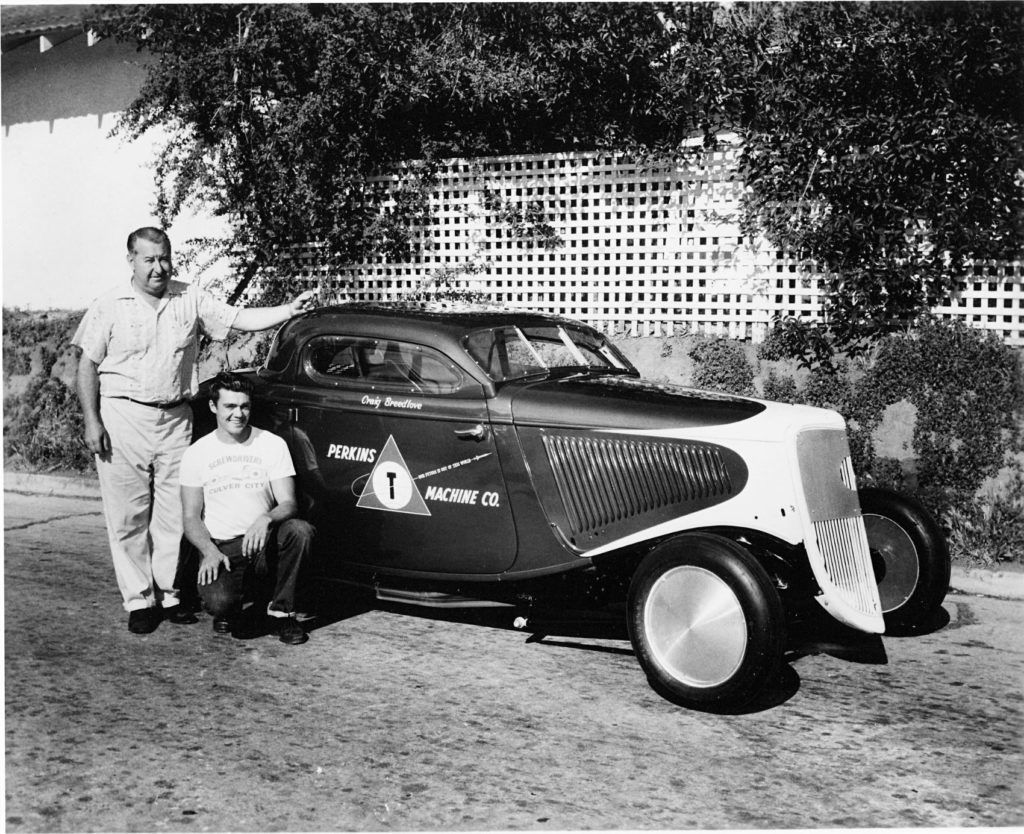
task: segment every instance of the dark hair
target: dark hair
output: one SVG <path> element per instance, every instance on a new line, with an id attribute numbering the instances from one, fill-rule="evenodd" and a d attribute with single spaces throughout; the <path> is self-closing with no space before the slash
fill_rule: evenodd
<path id="1" fill-rule="evenodd" d="M 209 396 L 211 402 L 216 404 L 219 398 L 219 395 L 222 390 L 246 394 L 251 399 L 254 392 L 254 387 L 252 383 L 248 378 L 228 372 L 221 372 L 214 379 L 211 385 Z"/>
<path id="2" fill-rule="evenodd" d="M 128 237 L 127 242 L 127 249 L 129 253 L 134 252 L 137 239 L 141 238 L 150 242 L 165 245 L 170 252 L 171 246 L 169 236 L 161 229 L 154 227 L 142 227 L 132 232 Z"/>

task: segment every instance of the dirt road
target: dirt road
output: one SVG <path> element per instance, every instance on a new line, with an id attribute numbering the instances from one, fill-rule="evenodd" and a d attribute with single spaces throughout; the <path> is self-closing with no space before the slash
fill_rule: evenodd
<path id="1" fill-rule="evenodd" d="M 195 626 L 163 625 L 150 636 L 129 634 L 110 566 L 98 501 L 5 494 L 6 830 L 11 831 L 249 831 L 660 828 L 1003 826 L 1024 823 L 1022 713 L 1024 603 L 954 595 L 945 604 L 951 621 L 942 630 L 919 638 L 848 640 L 822 635 L 793 654 L 777 693 L 756 712 L 726 716 L 681 711 L 648 688 L 626 640 L 563 634 L 532 640 L 504 618 L 472 622 L 373 609 L 323 621 L 305 645 L 288 648 L 270 637 L 246 642 L 212 634 L 208 616 Z"/>

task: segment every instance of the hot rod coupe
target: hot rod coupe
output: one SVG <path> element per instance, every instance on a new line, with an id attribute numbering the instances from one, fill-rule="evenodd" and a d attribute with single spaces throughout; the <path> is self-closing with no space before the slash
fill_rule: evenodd
<path id="1" fill-rule="evenodd" d="M 947 546 L 933 518 L 916 502 L 886 490 L 857 488 L 843 418 L 834 411 L 730 396 L 648 382 L 601 332 L 575 321 L 548 315 L 480 310 L 452 312 L 407 305 L 349 304 L 319 309 L 290 320 L 276 333 L 264 366 L 244 371 L 256 386 L 252 422 L 284 436 L 292 449 L 304 511 L 319 529 L 318 569 L 323 579 L 362 583 L 384 600 L 431 605 L 507 605 L 528 611 L 533 605 L 607 604 L 624 611 L 634 651 L 653 688 L 676 702 L 704 710 L 739 706 L 764 691 L 781 663 L 789 619 L 810 608 L 864 633 L 914 633 L 935 617 L 947 590 L 950 568 Z M 197 432 L 212 429 L 208 407 L 196 408 Z"/>

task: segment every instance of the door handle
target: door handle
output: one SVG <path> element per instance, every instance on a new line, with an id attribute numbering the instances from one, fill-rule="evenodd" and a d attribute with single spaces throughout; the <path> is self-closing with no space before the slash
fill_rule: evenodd
<path id="1" fill-rule="evenodd" d="M 481 441 L 487 436 L 487 428 L 481 423 L 479 423 L 472 428 L 463 430 L 455 430 L 454 433 L 459 439 Z"/>

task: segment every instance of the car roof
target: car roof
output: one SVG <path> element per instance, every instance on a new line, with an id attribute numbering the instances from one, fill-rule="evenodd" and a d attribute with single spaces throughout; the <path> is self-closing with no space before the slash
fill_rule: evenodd
<path id="1" fill-rule="evenodd" d="M 507 310 L 491 306 L 481 305 L 446 306 L 438 302 L 399 302 L 383 303 L 354 302 L 319 308 L 307 314 L 305 318 L 328 319 L 349 322 L 355 319 L 373 320 L 380 324 L 382 319 L 409 325 L 426 324 L 433 330 L 440 328 L 466 333 L 477 329 L 513 325 L 550 325 L 556 323 L 580 325 L 578 321 L 545 313 Z"/>
<path id="2" fill-rule="evenodd" d="M 322 307 L 291 319 L 280 330 L 268 358 L 268 366 L 281 371 L 288 356 L 294 358 L 302 344 L 314 336 L 333 334 L 403 340 L 436 347 L 449 354 L 462 352 L 461 341 L 465 335 L 479 330 L 505 326 L 547 326 L 562 324 L 593 329 L 579 321 L 544 313 L 503 310 L 491 307 L 462 305 L 453 308 L 431 303 L 409 302 L 375 303 L 353 302 Z"/>
<path id="3" fill-rule="evenodd" d="M 437 346 L 458 342 L 467 334 L 478 330 L 506 326 L 539 326 L 559 324 L 589 327 L 575 320 L 543 313 L 503 310 L 484 306 L 445 308 L 432 304 L 397 302 L 387 304 L 354 302 L 318 308 L 289 321 L 281 332 L 281 342 L 303 341 L 311 335 L 332 332 L 356 336 L 369 335 L 384 338 L 407 339 Z"/>

